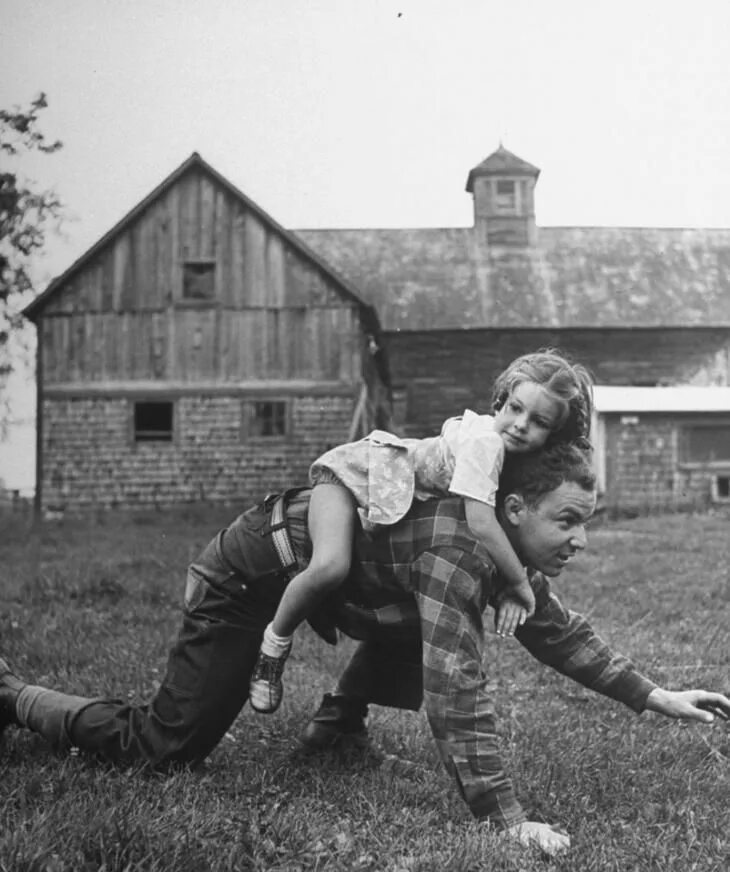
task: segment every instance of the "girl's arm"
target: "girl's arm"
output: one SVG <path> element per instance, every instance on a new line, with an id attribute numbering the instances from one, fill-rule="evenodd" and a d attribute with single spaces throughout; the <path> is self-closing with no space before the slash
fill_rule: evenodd
<path id="1" fill-rule="evenodd" d="M 500 605 L 496 625 L 497 633 L 511 635 L 519 624 L 535 612 L 535 598 L 528 580 L 526 570 L 520 562 L 496 517 L 494 508 L 482 502 L 465 497 L 466 520 L 471 530 L 485 545 L 493 559 L 500 573 L 508 583 L 507 599 Z M 526 614 L 520 615 L 520 608 L 515 609 L 515 599 Z"/>

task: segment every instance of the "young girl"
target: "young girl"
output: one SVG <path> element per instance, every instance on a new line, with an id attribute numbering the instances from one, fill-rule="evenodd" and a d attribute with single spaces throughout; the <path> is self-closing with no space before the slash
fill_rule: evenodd
<path id="1" fill-rule="evenodd" d="M 438 437 L 406 440 L 380 430 L 357 442 L 344 444 L 324 453 L 309 471 L 313 486 L 308 518 L 313 552 L 308 567 L 292 579 L 287 587 L 271 624 L 266 628 L 258 661 L 250 682 L 250 703 L 256 711 L 269 713 L 278 709 L 283 693 L 281 677 L 295 628 L 313 611 L 318 602 L 343 582 L 350 568 L 354 525 L 358 517 L 366 530 L 396 523 L 406 514 L 413 501 L 454 494 L 464 497 L 467 523 L 474 534 L 484 542 L 507 586 L 498 610 L 496 628 L 499 635 L 511 635 L 534 611 L 535 601 L 525 568 L 521 565 L 495 515 L 495 501 L 504 454 L 534 451 L 549 442 L 588 440 L 592 410 L 592 391 L 589 373 L 551 348 L 517 357 L 496 380 L 493 393 L 494 416 L 480 415 L 468 410 L 462 416 L 446 420 Z"/>

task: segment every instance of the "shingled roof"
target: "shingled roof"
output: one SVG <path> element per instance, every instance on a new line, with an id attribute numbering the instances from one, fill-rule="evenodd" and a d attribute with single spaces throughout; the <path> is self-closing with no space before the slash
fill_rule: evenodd
<path id="1" fill-rule="evenodd" d="M 499 148 L 470 171 L 465 189 L 469 192 L 473 192 L 473 182 L 476 177 L 483 176 L 531 176 L 537 178 L 540 172 L 538 168 L 509 151 L 500 143 Z"/>
<path id="2" fill-rule="evenodd" d="M 376 308 L 385 330 L 440 329 L 514 326 L 647 326 L 730 325 L 730 229 L 695 229 L 564 227 L 540 228 L 537 247 L 510 250 L 502 249 L 487 257 L 479 247 L 472 227 L 432 229 L 384 229 L 298 230 L 297 235 L 340 273 Z"/>

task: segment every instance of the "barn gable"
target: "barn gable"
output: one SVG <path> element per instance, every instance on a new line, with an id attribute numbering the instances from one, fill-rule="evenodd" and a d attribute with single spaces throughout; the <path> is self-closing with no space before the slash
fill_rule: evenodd
<path id="1" fill-rule="evenodd" d="M 351 286 L 296 237 L 289 233 L 195 153 L 55 281 L 24 312 L 38 327 L 39 431 L 42 435 L 38 477 L 43 503 L 66 506 L 98 504 L 140 505 L 198 498 L 226 499 L 306 478 L 307 465 L 327 446 L 382 422 L 388 414 L 388 377 L 376 311 L 362 301 Z"/>
<path id="2" fill-rule="evenodd" d="M 249 380 L 253 378 L 297 378 L 340 379 L 339 367 L 348 366 L 346 350 L 331 348 L 318 358 L 312 349 L 339 334 L 346 342 L 358 325 L 375 336 L 379 329 L 376 313 L 311 251 L 218 174 L 195 153 L 26 308 L 24 315 L 41 323 L 47 353 L 45 386 L 55 383 L 100 382 L 119 378 Z"/>

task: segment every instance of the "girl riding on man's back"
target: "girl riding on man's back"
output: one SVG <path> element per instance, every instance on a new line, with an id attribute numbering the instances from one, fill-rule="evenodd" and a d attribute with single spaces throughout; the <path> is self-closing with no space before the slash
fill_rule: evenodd
<path id="1" fill-rule="evenodd" d="M 408 511 L 413 501 L 456 494 L 464 498 L 466 519 L 472 533 L 484 543 L 506 585 L 498 610 L 496 628 L 499 635 L 511 635 L 534 611 L 535 601 L 526 571 L 515 554 L 494 512 L 504 453 L 526 453 L 558 441 L 587 443 L 592 412 L 591 378 L 585 368 L 571 362 L 556 350 L 547 349 L 517 357 L 496 380 L 493 392 L 494 415 L 480 415 L 468 410 L 461 416 L 446 420 L 438 437 L 406 440 L 377 429 L 364 439 L 336 447 L 320 457 L 309 470 L 313 486 L 308 518 L 313 553 L 309 565 L 289 582 L 273 620 L 266 629 L 250 687 L 250 703 L 255 710 L 268 713 L 277 710 L 283 694 L 281 677 L 295 628 L 315 609 L 318 603 L 342 583 L 349 572 L 355 523 L 359 520 L 367 531 L 398 522 Z"/>

